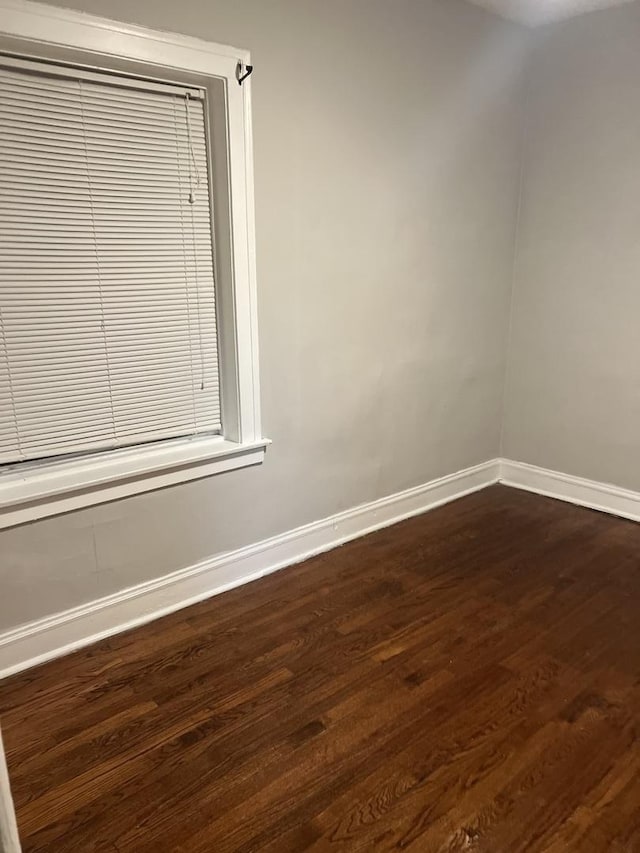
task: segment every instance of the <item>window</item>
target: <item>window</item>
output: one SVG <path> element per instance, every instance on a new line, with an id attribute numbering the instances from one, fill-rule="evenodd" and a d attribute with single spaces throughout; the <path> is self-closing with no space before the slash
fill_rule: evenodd
<path id="1" fill-rule="evenodd" d="M 60 66 L 0 60 L 0 156 L 2 217 L 0 267 L 0 382 L 9 404 L 0 412 L 0 463 L 130 445 L 221 430 L 216 334 L 214 279 L 203 95 L 198 89 L 148 88 L 131 80 L 82 75 Z"/>
<path id="2" fill-rule="evenodd" d="M 261 461 L 265 445 L 259 426 L 253 249 L 249 88 L 237 79 L 249 57 L 244 52 L 29 4 L 8 4 L 0 25 L 6 34 L 0 42 L 0 490 L 0 526 Z M 121 34 L 119 53 L 97 53 L 116 26 Z"/>

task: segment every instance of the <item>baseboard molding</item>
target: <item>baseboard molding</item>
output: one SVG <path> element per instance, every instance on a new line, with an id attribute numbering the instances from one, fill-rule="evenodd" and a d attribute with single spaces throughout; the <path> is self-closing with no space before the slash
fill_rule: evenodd
<path id="1" fill-rule="evenodd" d="M 636 521 L 640 521 L 640 493 L 620 488 L 613 485 L 589 480 L 523 463 L 501 459 L 499 481 L 503 484 Z"/>
<path id="2" fill-rule="evenodd" d="M 46 618 L 32 622 L 0 635 L 0 679 L 150 621 L 338 546 L 344 543 L 484 488 L 498 481 L 501 461 L 492 460 L 414 488 L 362 505 L 241 549 L 217 556 L 171 574 Z"/>

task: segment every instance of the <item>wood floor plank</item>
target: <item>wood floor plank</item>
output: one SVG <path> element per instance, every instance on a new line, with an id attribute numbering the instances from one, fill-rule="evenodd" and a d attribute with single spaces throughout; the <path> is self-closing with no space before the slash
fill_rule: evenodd
<path id="1" fill-rule="evenodd" d="M 147 625 L 0 683 L 0 713 L 25 853 L 103 851 L 122 853 L 251 853 L 386 851 L 519 853 L 635 853 L 640 845 L 640 525 L 498 485 Z"/>

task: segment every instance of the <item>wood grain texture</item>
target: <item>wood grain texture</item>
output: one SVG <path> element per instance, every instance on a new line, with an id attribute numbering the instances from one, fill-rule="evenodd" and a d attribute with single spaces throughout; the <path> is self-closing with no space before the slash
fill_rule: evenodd
<path id="1" fill-rule="evenodd" d="M 0 687 L 0 712 L 24 850 L 216 853 L 381 851 L 539 853 L 640 851 L 640 525 L 498 485 L 131 632 L 5 681 Z"/>

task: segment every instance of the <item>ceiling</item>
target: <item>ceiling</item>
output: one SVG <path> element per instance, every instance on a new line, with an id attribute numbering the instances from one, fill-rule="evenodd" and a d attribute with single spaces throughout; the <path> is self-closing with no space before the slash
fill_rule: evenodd
<path id="1" fill-rule="evenodd" d="M 619 5 L 631 0 L 470 0 L 473 2 L 505 17 L 533 26 L 567 18 L 597 9 Z"/>

